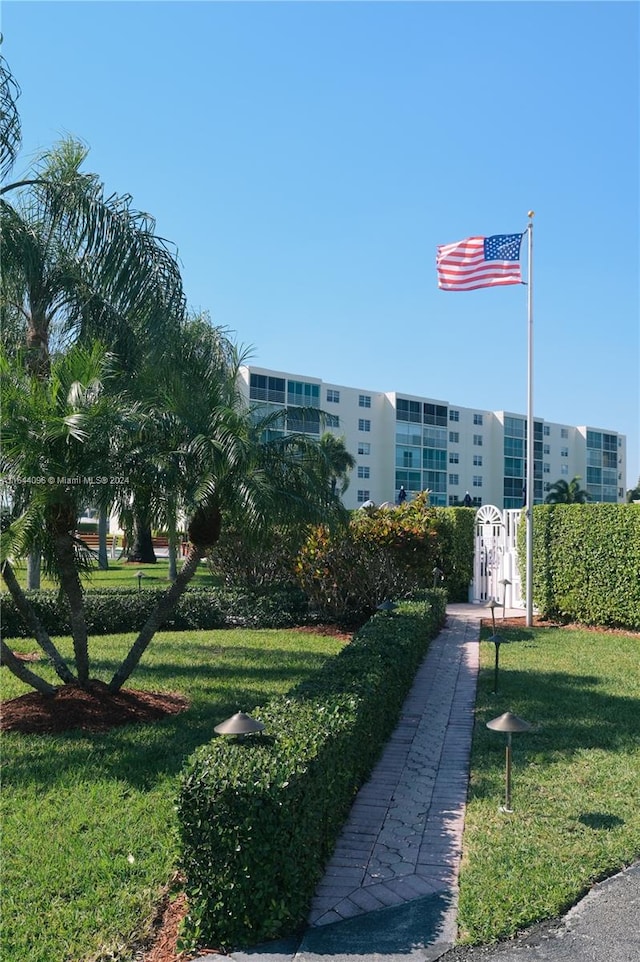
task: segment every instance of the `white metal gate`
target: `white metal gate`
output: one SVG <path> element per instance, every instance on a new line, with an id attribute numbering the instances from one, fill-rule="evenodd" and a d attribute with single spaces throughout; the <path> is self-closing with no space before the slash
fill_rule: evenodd
<path id="1" fill-rule="evenodd" d="M 475 603 L 485 603 L 493 599 L 509 608 L 524 608 L 517 562 L 517 531 L 522 513 L 520 510 L 501 510 L 492 505 L 484 505 L 477 511 L 475 523 L 474 572 L 470 600 Z"/>

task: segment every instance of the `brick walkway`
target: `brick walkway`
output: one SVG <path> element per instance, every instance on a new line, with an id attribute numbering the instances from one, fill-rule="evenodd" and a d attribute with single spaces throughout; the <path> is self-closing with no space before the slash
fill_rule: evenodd
<path id="1" fill-rule="evenodd" d="M 310 912 L 309 924 L 315 928 L 442 892 L 449 906 L 436 939 L 454 940 L 457 899 L 457 882 L 463 831 L 478 663 L 479 621 L 488 614 L 483 607 L 470 605 L 449 605 L 446 626 L 432 643 L 404 704 L 400 721 L 369 781 L 360 789 L 323 879 L 317 889 Z"/>

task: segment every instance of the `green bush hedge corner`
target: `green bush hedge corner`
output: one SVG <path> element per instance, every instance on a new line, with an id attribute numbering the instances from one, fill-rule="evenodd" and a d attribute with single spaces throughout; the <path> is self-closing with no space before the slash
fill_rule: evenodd
<path id="1" fill-rule="evenodd" d="M 313 679 L 265 707 L 253 709 L 251 714 L 265 724 L 265 733 L 238 740 L 218 737 L 192 754 L 183 774 L 178 802 L 179 829 L 189 908 L 184 934 L 193 942 L 227 948 L 249 946 L 293 932 L 305 922 L 313 893 L 357 791 L 372 768 L 396 724 L 403 703 L 428 646 L 445 621 L 446 593 L 440 589 L 422 593 L 420 599 L 401 603 L 392 615 L 376 614 L 335 659 L 331 659 Z"/>

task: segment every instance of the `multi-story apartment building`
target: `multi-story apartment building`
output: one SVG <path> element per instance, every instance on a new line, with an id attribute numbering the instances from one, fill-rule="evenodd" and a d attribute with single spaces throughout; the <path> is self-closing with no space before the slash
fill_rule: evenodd
<path id="1" fill-rule="evenodd" d="M 395 392 L 382 392 L 331 384 L 315 378 L 249 366 L 241 370 L 242 387 L 250 403 L 264 405 L 265 409 L 290 408 L 285 431 L 302 431 L 318 437 L 327 429 L 344 438 L 346 448 L 357 460 L 344 501 L 347 508 L 354 508 L 371 499 L 377 504 L 397 500 L 401 484 L 410 495 L 428 488 L 432 505 L 460 505 L 468 492 L 474 505 L 493 504 L 501 508 L 522 508 L 526 474 L 526 416 L 517 413 L 469 408 L 446 401 Z M 534 419 L 534 483 L 536 503 L 542 503 L 551 484 L 560 479 L 569 480 L 578 475 L 593 501 L 618 502 L 625 501 L 626 438 L 614 430 L 582 426 L 578 427 Z M 307 409 L 304 415 L 294 412 L 300 406 Z"/>

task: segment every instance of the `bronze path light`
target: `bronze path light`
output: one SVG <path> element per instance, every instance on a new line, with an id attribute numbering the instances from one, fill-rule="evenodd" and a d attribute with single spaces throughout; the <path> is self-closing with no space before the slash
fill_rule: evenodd
<path id="1" fill-rule="evenodd" d="M 213 729 L 217 734 L 224 735 L 232 735 L 244 737 L 249 734 L 263 731 L 265 727 L 263 723 L 242 712 L 238 712 L 219 724 Z"/>
<path id="2" fill-rule="evenodd" d="M 506 577 L 501 579 L 499 583 L 503 586 L 503 621 L 506 616 L 506 603 L 507 587 L 513 583 Z"/>
<path id="3" fill-rule="evenodd" d="M 512 733 L 528 731 L 532 727 L 530 723 L 510 712 L 505 712 L 504 714 L 486 723 L 488 728 L 495 731 L 506 732 L 507 736 L 506 757 L 506 774 L 505 781 L 506 785 L 505 794 L 505 804 L 498 809 L 504 813 L 512 813 L 511 802 L 511 745 Z"/>

